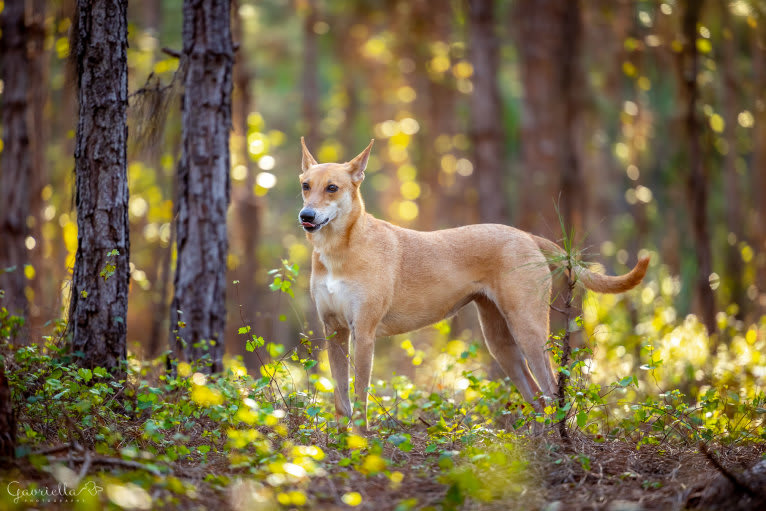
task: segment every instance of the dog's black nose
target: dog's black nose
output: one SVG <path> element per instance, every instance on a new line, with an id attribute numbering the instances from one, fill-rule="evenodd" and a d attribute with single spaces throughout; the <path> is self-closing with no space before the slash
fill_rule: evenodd
<path id="1" fill-rule="evenodd" d="M 300 220 L 303 222 L 313 222 L 316 216 L 316 212 L 312 209 L 308 208 L 305 208 L 300 211 L 299 216 Z"/>

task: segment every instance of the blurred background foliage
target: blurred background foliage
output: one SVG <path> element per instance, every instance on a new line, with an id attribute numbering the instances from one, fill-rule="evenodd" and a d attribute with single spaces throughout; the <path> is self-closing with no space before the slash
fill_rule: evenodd
<path id="1" fill-rule="evenodd" d="M 376 141 L 362 188 L 369 212 L 412 229 L 438 229 L 486 220 L 476 154 L 475 86 L 482 79 L 496 83 L 502 169 L 489 188 L 502 199 L 504 210 L 496 219 L 556 240 L 562 236 L 556 217 L 556 204 L 569 202 L 575 206 L 562 209 L 588 259 L 600 261 L 609 272 L 625 272 L 642 250 L 653 256 L 650 271 L 643 286 L 623 296 L 586 296 L 583 304 L 584 328 L 580 341 L 595 341 L 591 372 L 610 382 L 661 359 L 665 362 L 653 373 L 663 386 L 682 387 L 694 394 L 711 385 L 754 388 L 764 384 L 766 321 L 766 3 L 761 0 L 707 0 L 694 24 L 694 41 L 684 35 L 684 17 L 691 3 L 678 0 L 599 0 L 572 2 L 566 15 L 571 30 L 556 30 L 562 2 L 497 1 L 489 21 L 498 61 L 493 76 L 479 76 L 471 56 L 472 30 L 468 2 L 413 0 L 234 0 L 232 24 L 236 46 L 233 109 L 227 351 L 257 365 L 236 329 L 247 324 L 268 342 L 296 343 L 301 332 L 314 337 L 318 326 L 308 292 L 310 249 L 295 218 L 301 203 L 297 179 L 302 135 L 320 162 L 350 160 L 374 137 Z M 172 208 L 175 166 L 180 152 L 180 89 L 174 79 L 181 42 L 181 0 L 134 0 L 129 5 L 129 68 L 131 99 L 129 165 L 132 276 L 128 323 L 129 350 L 144 358 L 166 350 L 173 263 Z M 39 91 L 43 118 L 32 130 L 36 155 L 27 275 L 32 336 L 49 335 L 66 306 L 77 238 L 73 190 L 73 146 L 76 121 L 75 85 L 67 63 L 72 0 L 38 2 L 37 19 L 43 43 L 34 58 L 42 73 L 31 87 Z M 441 326 L 394 340 L 378 357 L 376 374 L 411 374 L 423 362 L 437 371 L 440 351 L 459 353 L 480 337 L 472 312 Z M 696 99 L 693 103 L 706 194 L 702 208 L 708 239 L 694 236 L 695 177 L 689 171 L 692 156 L 687 134 L 688 68 L 683 65 L 691 49 L 696 51 Z M 279 267 L 283 258 L 300 265 L 291 305 L 285 293 L 269 293 L 269 269 Z M 712 330 L 698 317 L 700 276 L 711 289 L 717 313 Z M 712 272 L 700 275 L 700 255 L 706 242 L 712 254 Z M 542 161 L 565 145 L 571 148 L 568 160 Z M 568 104 L 560 117 L 545 116 Z M 553 76 L 558 88 L 544 89 Z"/>

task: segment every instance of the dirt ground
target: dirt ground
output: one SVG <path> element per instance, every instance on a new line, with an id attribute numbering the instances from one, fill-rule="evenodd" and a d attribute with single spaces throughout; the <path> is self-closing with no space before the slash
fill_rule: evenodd
<path id="1" fill-rule="evenodd" d="M 360 494 L 363 500 L 355 509 L 375 511 L 420 509 L 425 510 L 539 510 L 554 511 L 598 510 L 621 511 L 652 510 L 682 510 L 721 475 L 696 445 L 665 444 L 644 446 L 637 450 L 634 445 L 626 442 L 596 442 L 585 436 L 574 433 L 568 445 L 554 434 L 522 440 L 527 460 L 522 491 L 514 493 L 512 497 L 489 501 L 468 497 L 456 499 L 438 464 L 438 454 L 425 452 L 425 431 L 422 436 L 413 433 L 413 450 L 405 453 L 388 444 L 383 454 L 392 461 L 390 469 L 402 472 L 404 478 L 397 485 L 384 475 L 366 476 L 349 467 L 341 467 L 337 463 L 346 453 L 324 447 L 327 457 L 323 462 L 327 475 L 312 478 L 303 488 L 308 497 L 306 504 L 293 509 L 348 510 L 352 508 L 342 502 L 342 495 L 352 491 Z M 174 476 L 196 487 L 196 497 L 162 501 L 164 488 L 158 487 L 149 492 L 154 499 L 152 508 L 203 509 L 275 509 L 273 503 L 258 507 L 239 504 L 234 482 L 246 474 L 229 469 L 227 460 L 212 453 L 205 464 L 181 463 L 172 466 Z M 741 473 L 759 461 L 766 451 L 766 445 L 736 446 L 732 447 L 711 445 L 708 449 L 719 463 L 734 474 Z M 18 479 L 56 486 L 51 474 L 34 469 L 27 461 L 18 461 L 14 467 L 5 467 L 0 473 L 2 482 Z M 228 487 L 214 486 L 204 479 L 211 474 L 229 477 L 233 484 Z M 101 470 L 110 473 L 131 468 L 94 464 L 87 470 L 91 475 Z M 78 507 L 64 503 L 35 504 L 35 509 L 70 509 Z M 758 509 L 741 500 L 739 509 Z M 82 468 L 82 463 L 75 462 L 69 465 L 76 472 Z M 0 509 L 9 506 L 0 500 Z M 30 507 L 15 505 L 16 510 Z"/>
<path id="2" fill-rule="evenodd" d="M 615 511 L 662 510 L 683 510 L 688 501 L 694 502 L 694 496 L 721 475 L 697 446 L 665 445 L 642 446 L 640 450 L 635 450 L 635 445 L 622 442 L 597 443 L 584 436 L 574 436 L 569 446 L 553 435 L 540 439 L 532 439 L 529 443 L 529 487 L 514 499 L 483 502 L 469 498 L 454 509 L 475 510 L 528 510 L 537 509 L 549 511 L 604 510 Z M 334 495 L 353 490 L 361 493 L 365 497 L 360 509 L 373 510 L 394 510 L 404 499 L 417 498 L 417 504 L 410 509 L 453 509 L 443 506 L 448 489 L 432 470 L 434 466 L 418 448 L 407 455 L 403 470 L 409 467 L 401 486 L 392 489 L 385 478 L 366 478 L 352 471 L 348 477 L 336 475 L 328 480 L 318 482 L 313 490 L 322 509 L 349 509 L 335 501 Z M 766 445 L 742 447 L 711 446 L 710 450 L 723 466 L 736 474 L 757 463 L 766 451 Z M 578 455 L 583 455 L 590 459 L 590 470 L 584 469 Z"/>

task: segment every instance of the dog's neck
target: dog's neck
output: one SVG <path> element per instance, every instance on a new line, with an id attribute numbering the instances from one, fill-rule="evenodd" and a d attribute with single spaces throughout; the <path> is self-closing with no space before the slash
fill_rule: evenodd
<path id="1" fill-rule="evenodd" d="M 331 270 L 339 270 L 345 261 L 350 255 L 351 240 L 360 235 L 368 216 L 360 193 L 357 189 L 352 200 L 352 207 L 350 213 L 342 218 L 336 218 L 319 231 L 315 233 L 307 233 L 307 239 L 312 243 L 314 250 L 319 254 L 321 262 Z"/>

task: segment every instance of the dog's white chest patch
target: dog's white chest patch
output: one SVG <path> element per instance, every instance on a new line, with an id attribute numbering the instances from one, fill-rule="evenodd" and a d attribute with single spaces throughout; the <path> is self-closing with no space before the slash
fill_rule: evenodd
<path id="1" fill-rule="evenodd" d="M 330 314 L 336 317 L 336 319 L 342 323 L 348 323 L 356 294 L 355 287 L 352 281 L 340 277 L 332 271 L 328 261 L 320 254 L 320 260 L 327 270 L 320 275 L 312 276 L 312 287 L 314 296 L 320 315 Z"/>
<path id="2" fill-rule="evenodd" d="M 326 276 L 324 282 L 327 289 L 328 293 L 332 295 L 340 292 L 342 288 L 342 280 L 333 277 L 331 272 Z"/>
<path id="3" fill-rule="evenodd" d="M 348 324 L 352 308 L 351 306 L 354 300 L 354 287 L 349 282 L 335 276 L 329 272 L 316 281 L 314 291 L 315 298 L 320 315 L 331 314 L 342 324 Z"/>

